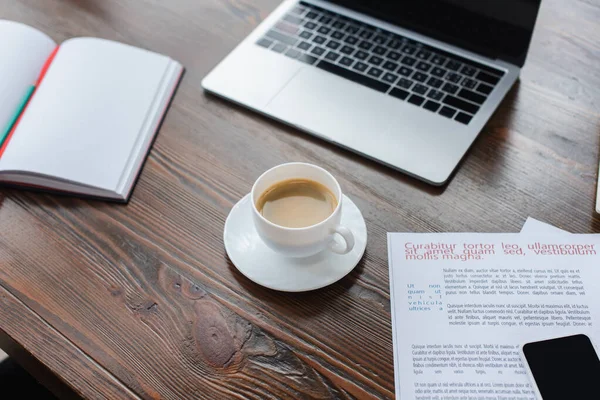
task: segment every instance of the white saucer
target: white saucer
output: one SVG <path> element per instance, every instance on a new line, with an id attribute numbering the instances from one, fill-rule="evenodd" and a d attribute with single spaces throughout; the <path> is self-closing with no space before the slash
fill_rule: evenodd
<path id="1" fill-rule="evenodd" d="M 341 224 L 353 232 L 355 239 L 355 245 L 352 251 L 345 255 L 338 255 L 326 250 L 316 255 L 305 258 L 290 258 L 279 254 L 267 247 L 257 233 L 253 223 L 250 195 L 246 195 L 232 209 L 225 223 L 224 236 L 225 249 L 231 261 L 244 276 L 256 283 L 271 289 L 288 292 L 300 292 L 318 289 L 336 282 L 348 274 L 358 263 L 362 257 L 366 248 L 367 236 L 366 224 L 360 211 L 354 203 L 344 194 Z"/>

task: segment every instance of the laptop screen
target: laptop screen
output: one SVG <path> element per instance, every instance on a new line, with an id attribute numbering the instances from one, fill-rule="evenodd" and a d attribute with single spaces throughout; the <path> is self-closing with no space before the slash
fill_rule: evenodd
<path id="1" fill-rule="evenodd" d="M 483 55 L 492 58 L 498 58 L 520 66 L 524 64 L 541 0 L 329 0 L 329 1 L 418 32 L 434 38 Z"/>

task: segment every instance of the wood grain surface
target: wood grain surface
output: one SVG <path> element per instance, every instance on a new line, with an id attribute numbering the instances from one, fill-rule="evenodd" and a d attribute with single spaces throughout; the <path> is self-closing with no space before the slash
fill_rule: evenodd
<path id="1" fill-rule="evenodd" d="M 4 288 L 0 286 L 0 346 L 10 353 L 10 357 L 18 362 L 60 399 L 98 398 L 102 397 L 116 399 L 139 399 L 139 397 L 112 375 L 91 359 L 70 341 Z M 9 396 L 5 385 L 6 377 L 0 376 L 0 389 L 1 397 Z M 69 382 L 77 382 L 77 385 L 69 386 Z M 19 338 L 17 343 L 14 338 Z"/>
<path id="2" fill-rule="evenodd" d="M 77 36 L 95 36 L 120 41 L 169 55 L 186 66 L 187 72 L 128 206 L 0 189 L 0 284 L 9 295 L 1 295 L 0 329 L 41 357 L 43 362 L 74 389 L 88 398 L 201 399 L 358 398 L 362 399 L 393 398 L 394 390 L 386 238 L 387 231 L 437 232 L 442 231 L 517 232 L 529 215 L 574 232 L 600 232 L 600 221 L 594 214 L 600 123 L 600 1 L 585 0 L 544 0 L 527 62 L 518 83 L 485 128 L 448 185 L 437 189 L 203 93 L 199 81 L 279 3 L 275 0 L 0 0 L 0 17 L 20 21 L 45 31 L 58 42 Z M 328 288 L 305 294 L 283 294 L 259 287 L 240 275 L 228 260 L 223 247 L 222 232 L 227 213 L 265 169 L 287 161 L 308 161 L 322 166 L 332 172 L 366 217 L 369 239 L 365 257 L 350 275 Z M 50 345 L 60 362 L 43 355 L 41 345 Z M 36 316 L 14 313 L 23 304 Z M 45 326 L 44 331 L 29 330 L 34 325 Z"/>

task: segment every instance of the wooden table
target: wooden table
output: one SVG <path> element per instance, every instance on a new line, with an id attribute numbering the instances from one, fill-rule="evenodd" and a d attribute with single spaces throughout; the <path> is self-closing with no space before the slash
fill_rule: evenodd
<path id="1" fill-rule="evenodd" d="M 0 189 L 0 344 L 25 361 L 44 365 L 43 376 L 60 378 L 53 387 L 60 395 L 65 385 L 86 398 L 132 399 L 243 398 L 393 398 L 394 390 L 386 237 L 388 231 L 449 231 L 516 232 L 530 215 L 575 232 L 600 232 L 600 220 L 594 214 L 600 123 L 600 2 L 596 0 L 544 0 L 526 66 L 517 85 L 501 105 L 446 188 L 432 188 L 396 172 L 203 93 L 199 81 L 278 4 L 278 0 L 0 0 L 0 16 L 40 28 L 59 42 L 75 36 L 96 36 L 121 41 L 170 55 L 188 68 L 186 74 L 128 206 Z M 369 238 L 365 257 L 350 275 L 330 287 L 310 293 L 286 294 L 264 289 L 240 276 L 225 254 L 222 237 L 224 221 L 231 207 L 247 192 L 260 173 L 274 165 L 293 160 L 316 163 L 331 171 L 366 216 Z"/>

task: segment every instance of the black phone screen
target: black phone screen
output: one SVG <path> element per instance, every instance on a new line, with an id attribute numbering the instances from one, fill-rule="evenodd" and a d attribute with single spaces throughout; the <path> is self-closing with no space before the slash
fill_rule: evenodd
<path id="1" fill-rule="evenodd" d="M 523 346 L 524 355 L 543 400 L 588 399 L 600 399 L 600 361 L 589 338 L 585 334 L 529 343 Z"/>

